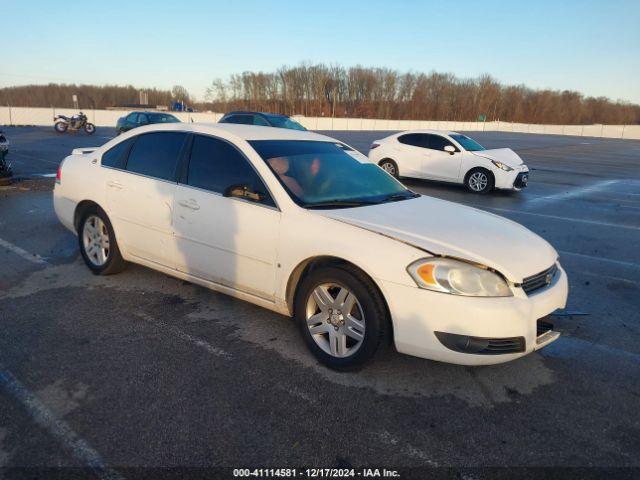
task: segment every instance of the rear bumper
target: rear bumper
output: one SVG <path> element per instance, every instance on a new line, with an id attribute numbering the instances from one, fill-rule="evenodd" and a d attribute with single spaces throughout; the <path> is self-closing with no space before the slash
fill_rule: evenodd
<path id="1" fill-rule="evenodd" d="M 74 222 L 75 208 L 76 210 L 77 203 L 61 195 L 59 187 L 56 185 L 53 192 L 53 198 L 54 210 L 58 219 L 63 225 L 75 234 L 76 232 Z"/>
<path id="2" fill-rule="evenodd" d="M 521 289 L 515 289 L 513 297 L 499 298 L 484 298 L 464 297 L 429 291 L 415 287 L 382 281 L 381 286 L 388 303 L 393 323 L 395 345 L 399 352 L 424 358 L 462 365 L 481 365 L 501 363 L 516 359 L 541 348 L 558 338 L 558 334 L 552 330 L 538 334 L 538 320 L 565 306 L 568 293 L 568 283 L 566 273 L 560 267 L 558 280 L 551 286 L 528 297 Z M 491 351 L 480 351 L 483 344 L 477 340 L 492 341 Z M 470 337 L 471 352 L 464 351 L 465 342 L 458 337 Z M 506 348 L 506 354 L 496 350 L 507 343 L 514 345 L 513 349 Z M 441 339 L 448 334 L 453 337 L 448 346 Z M 519 347 L 515 340 L 521 338 L 523 345 Z M 453 341 L 463 342 L 452 345 Z"/>

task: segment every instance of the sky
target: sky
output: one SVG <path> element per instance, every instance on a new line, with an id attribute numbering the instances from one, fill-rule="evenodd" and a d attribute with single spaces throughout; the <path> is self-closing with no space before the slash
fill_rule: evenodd
<path id="1" fill-rule="evenodd" d="M 282 0 L 247 0 L 119 1 L 98 2 L 67 0 L 63 2 L 0 0 L 1 23 L 0 86 L 53 82 L 99 84 L 131 84 L 137 87 L 169 88 L 179 83 L 201 100 L 213 80 L 244 71 L 273 71 L 283 65 L 293 66 L 302 62 L 386 67 L 405 72 L 449 72 L 465 79 L 488 73 L 504 84 L 524 84 L 530 87 L 575 90 L 587 95 L 640 103 L 640 0 L 565 1 L 529 0 L 430 1 Z"/>

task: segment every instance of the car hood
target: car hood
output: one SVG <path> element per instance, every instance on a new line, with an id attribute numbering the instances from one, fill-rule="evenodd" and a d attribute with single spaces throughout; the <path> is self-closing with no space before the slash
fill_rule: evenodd
<path id="1" fill-rule="evenodd" d="M 471 153 L 477 156 L 501 162 L 509 166 L 514 167 L 521 165 L 525 162 L 512 150 L 508 148 L 502 148 L 500 149 L 496 149 L 477 151 Z"/>
<path id="2" fill-rule="evenodd" d="M 553 265 L 558 256 L 553 247 L 540 237 L 519 224 L 499 216 L 469 207 L 427 196 L 422 196 L 414 199 L 356 208 L 314 211 L 315 213 L 390 237 L 437 255 L 457 257 L 485 265 L 500 272 L 513 282 L 520 282 L 526 277 L 539 273 Z"/>

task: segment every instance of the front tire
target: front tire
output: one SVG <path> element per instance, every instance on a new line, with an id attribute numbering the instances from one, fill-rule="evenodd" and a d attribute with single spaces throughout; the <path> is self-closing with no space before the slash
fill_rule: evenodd
<path id="1" fill-rule="evenodd" d="M 112 226 L 105 212 L 98 208 L 92 208 L 84 212 L 79 224 L 78 231 L 79 248 L 82 256 L 89 269 L 96 275 L 108 275 L 117 273 L 121 271 L 126 267 L 126 263 L 120 253 Z"/>
<path id="2" fill-rule="evenodd" d="M 397 163 L 391 159 L 384 159 L 380 161 L 378 165 L 384 170 L 391 175 L 397 179 L 399 178 L 399 171 Z"/>
<path id="3" fill-rule="evenodd" d="M 474 168 L 468 172 L 465 178 L 465 185 L 469 191 L 479 194 L 485 194 L 493 190 L 495 183 L 494 175 L 489 170 L 482 168 Z"/>
<path id="4" fill-rule="evenodd" d="M 304 340 L 310 350 L 321 363 L 334 370 L 344 371 L 358 368 L 373 356 L 389 332 L 389 320 L 385 304 L 381 294 L 372 281 L 357 269 L 345 265 L 345 267 L 325 267 L 314 271 L 303 280 L 297 291 L 294 308 L 294 314 Z"/>
<path id="5" fill-rule="evenodd" d="M 86 133 L 90 135 L 96 132 L 94 131 L 96 130 L 94 125 L 90 123 L 86 123 L 84 126 L 84 129 Z"/>
<path id="6" fill-rule="evenodd" d="M 54 124 L 54 128 L 56 132 L 61 133 L 65 133 L 69 125 L 63 122 L 57 122 Z"/>

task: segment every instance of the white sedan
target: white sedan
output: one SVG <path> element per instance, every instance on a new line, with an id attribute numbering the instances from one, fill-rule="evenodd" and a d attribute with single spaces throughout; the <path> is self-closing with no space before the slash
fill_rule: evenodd
<path id="1" fill-rule="evenodd" d="M 369 154 L 369 159 L 397 178 L 401 176 L 450 182 L 463 184 L 473 193 L 486 193 L 494 189 L 520 190 L 527 186 L 529 170 L 520 157 L 509 148 L 487 150 L 473 139 L 456 132 L 427 130 L 416 130 L 398 133 L 372 143 Z"/>
<path id="2" fill-rule="evenodd" d="M 398 351 L 425 358 L 466 365 L 492 364 L 512 360 L 545 346 L 559 336 L 547 319 L 548 315 L 565 304 L 569 285 L 555 250 L 541 238 L 513 221 L 467 207 L 413 193 L 362 155 L 341 142 L 316 133 L 245 125 L 183 123 L 145 126 L 128 132 L 96 149 L 77 149 L 61 163 L 54 192 L 55 212 L 62 223 L 78 235 L 81 255 L 94 274 L 113 274 L 123 269 L 127 262 L 134 262 L 296 318 L 306 344 L 319 361 L 334 369 L 347 369 L 364 363 L 387 340 L 393 341 Z"/>

